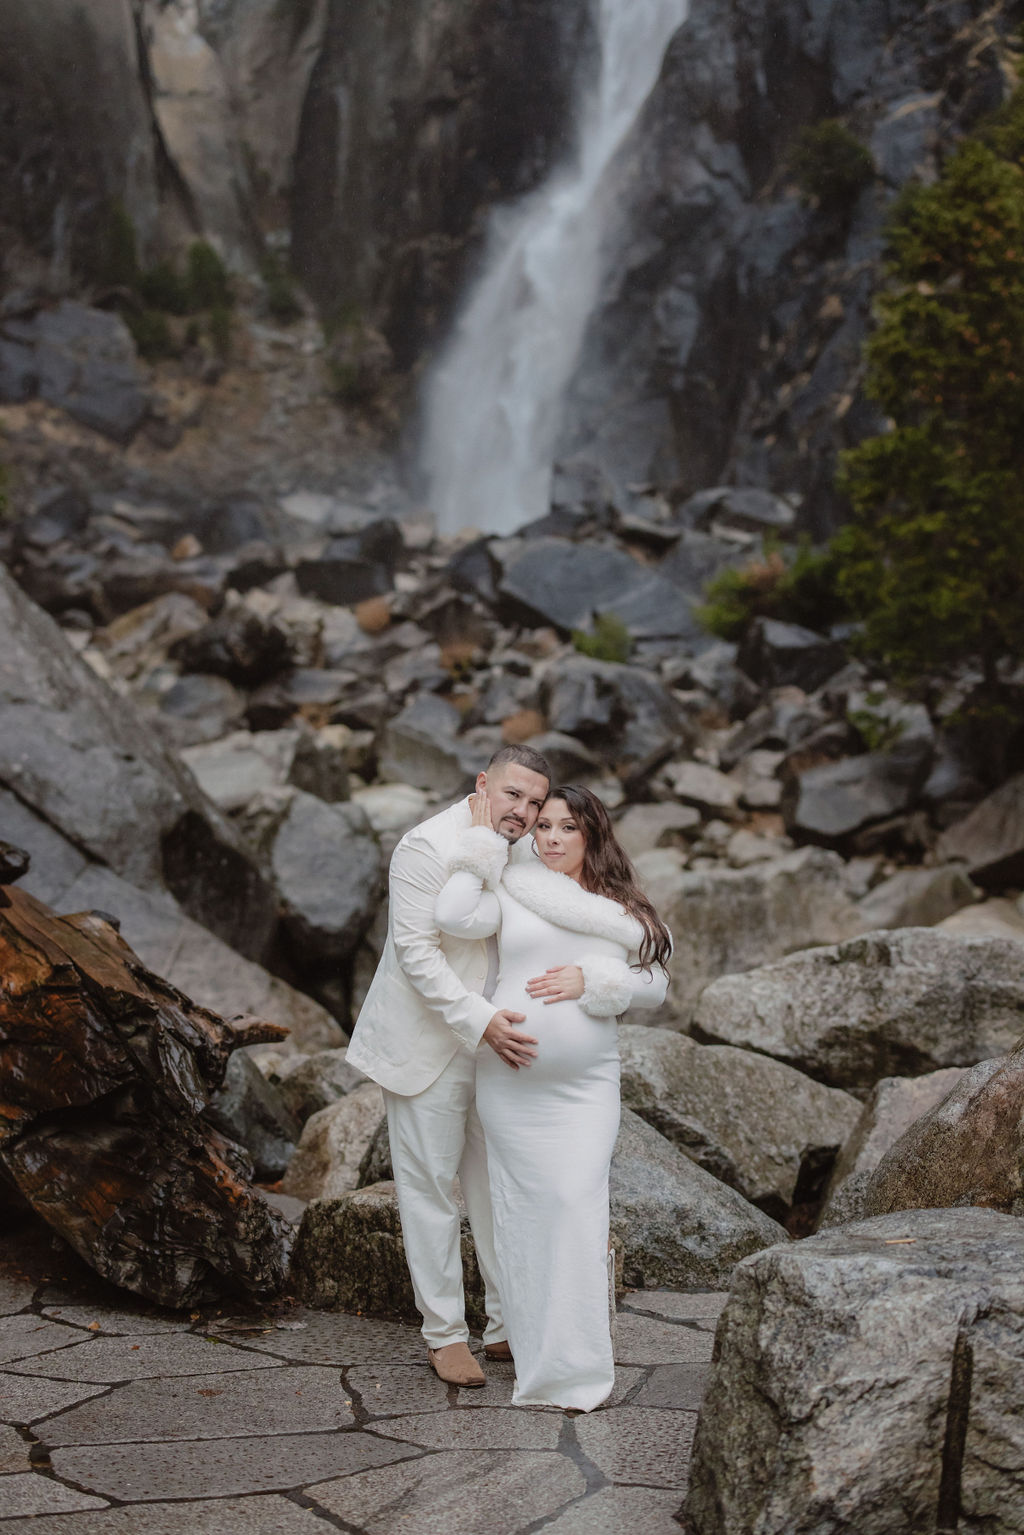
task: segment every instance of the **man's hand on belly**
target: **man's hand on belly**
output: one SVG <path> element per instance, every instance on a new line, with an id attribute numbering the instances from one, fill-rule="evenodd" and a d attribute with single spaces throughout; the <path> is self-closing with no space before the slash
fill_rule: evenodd
<path id="1" fill-rule="evenodd" d="M 529 1047 L 537 1045 L 537 1040 L 518 1031 L 514 1026 L 525 1021 L 525 1015 L 506 1009 L 495 1013 L 481 1037 L 507 1065 L 516 1070 L 521 1066 L 529 1067 L 538 1050 Z"/>
<path id="2" fill-rule="evenodd" d="M 546 1004 L 567 1000 L 577 1000 L 583 995 L 585 984 L 582 970 L 577 964 L 549 968 L 543 975 L 527 981 L 525 989 L 532 999 L 541 1000 Z"/>

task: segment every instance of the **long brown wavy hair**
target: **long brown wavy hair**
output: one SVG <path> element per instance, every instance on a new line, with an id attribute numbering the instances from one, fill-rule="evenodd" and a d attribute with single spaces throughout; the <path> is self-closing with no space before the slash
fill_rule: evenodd
<path id="1" fill-rule="evenodd" d="M 639 967 L 649 970 L 655 963 L 665 968 L 672 951 L 672 941 L 669 932 L 640 886 L 636 873 L 628 857 L 616 838 L 612 824 L 604 804 L 591 790 L 579 785 L 563 785 L 551 789 L 539 813 L 543 816 L 547 802 L 564 800 L 573 819 L 577 821 L 584 837 L 584 862 L 579 882 L 584 889 L 614 899 L 642 924 L 645 935 L 639 951 Z"/>

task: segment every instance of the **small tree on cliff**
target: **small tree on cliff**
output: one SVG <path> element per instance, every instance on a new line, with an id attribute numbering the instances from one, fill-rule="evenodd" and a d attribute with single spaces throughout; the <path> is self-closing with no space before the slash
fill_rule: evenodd
<path id="1" fill-rule="evenodd" d="M 888 411 L 893 428 L 843 455 L 841 483 L 853 506 L 854 519 L 835 539 L 839 592 L 863 623 L 864 647 L 906 676 L 923 673 L 942 660 L 979 658 L 989 691 L 995 691 L 998 660 L 1024 653 L 1024 93 L 1020 90 L 995 127 L 960 146 L 934 185 L 916 188 L 899 206 L 890 229 L 890 289 L 878 302 L 880 324 L 868 347 L 868 392 Z"/>

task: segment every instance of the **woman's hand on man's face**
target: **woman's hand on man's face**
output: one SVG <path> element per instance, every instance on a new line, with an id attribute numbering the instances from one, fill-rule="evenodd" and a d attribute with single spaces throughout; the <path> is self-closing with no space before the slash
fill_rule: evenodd
<path id="1" fill-rule="evenodd" d="M 470 804 L 472 815 L 472 826 L 483 826 L 491 830 L 494 830 L 492 820 L 489 795 L 485 789 L 477 791 L 470 796 Z"/>

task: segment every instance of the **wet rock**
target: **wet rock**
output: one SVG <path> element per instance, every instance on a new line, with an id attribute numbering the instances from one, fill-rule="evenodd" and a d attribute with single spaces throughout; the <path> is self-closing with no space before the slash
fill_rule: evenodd
<path id="1" fill-rule="evenodd" d="M 611 1231 L 623 1254 L 623 1281 L 633 1287 L 723 1288 L 739 1258 L 784 1239 L 782 1228 L 734 1191 L 704 1171 L 626 1107 L 610 1169 Z"/>
<path id="2" fill-rule="evenodd" d="M 844 886 L 842 860 L 818 848 L 806 848 L 745 869 L 685 870 L 676 851 L 662 848 L 639 856 L 637 866 L 651 900 L 674 935 L 675 948 L 668 999 L 657 1019 L 678 1027 L 688 1027 L 698 996 L 710 980 L 763 964 L 810 943 L 833 943 L 861 931 L 860 917 Z"/>
<path id="3" fill-rule="evenodd" d="M 949 828 L 937 845 L 936 856 L 944 860 L 964 861 L 973 881 L 987 889 L 1018 887 L 1024 882 L 1024 774 L 1020 774 L 1005 783 L 980 803 L 966 817 Z"/>
<path id="4" fill-rule="evenodd" d="M 360 1166 L 384 1114 L 384 1102 L 380 1087 L 374 1082 L 362 1082 L 339 1099 L 316 1112 L 305 1124 L 298 1147 L 281 1182 L 282 1192 L 301 1199 L 335 1198 L 358 1187 Z"/>
<path id="5" fill-rule="evenodd" d="M 953 864 L 946 867 L 902 870 L 875 886 L 859 903 L 859 910 L 867 929 L 931 926 L 978 899 L 980 893 L 967 876 L 962 865 Z"/>
<path id="6" fill-rule="evenodd" d="M 911 928 L 865 935 L 834 946 L 798 952 L 745 975 L 726 975 L 705 988 L 694 1014 L 694 1032 L 706 1041 L 752 1049 L 784 1061 L 822 1082 L 864 1093 L 884 1076 L 919 1076 L 942 1067 L 971 1065 L 1006 1052 L 1024 1030 L 1024 952 L 1019 945 L 1002 939 L 960 938 L 932 929 Z"/>
<path id="7" fill-rule="evenodd" d="M 756 682 L 766 687 L 795 685 L 812 694 L 845 664 L 845 652 L 837 643 L 801 626 L 758 617 L 747 631 L 737 655 L 737 666 Z"/>
<path id="8" fill-rule="evenodd" d="M 984 1060 L 959 1077 L 945 1097 L 921 1115 L 885 1153 L 858 1193 L 857 1212 L 869 1217 L 907 1209 L 981 1205 L 1019 1216 L 1024 1214 L 1024 1158 L 1021 1153 L 1024 1130 L 1024 1042 L 1019 1042 L 1016 1048 L 1001 1058 Z"/>
<path id="9" fill-rule="evenodd" d="M 705 1046 L 672 1031 L 625 1024 L 619 1030 L 623 1103 L 703 1168 L 775 1218 L 782 1221 L 794 1203 L 810 1199 L 819 1191 L 835 1158 L 859 1119 L 860 1105 L 850 1095 L 824 1086 L 768 1057 L 723 1046 Z"/>
<path id="10" fill-rule="evenodd" d="M 179 662 L 185 671 L 221 676 L 242 687 L 254 686 L 275 675 L 292 662 L 287 637 L 280 626 L 240 602 L 231 605 L 201 629 L 183 638 L 170 647 L 169 656 Z"/>
<path id="11" fill-rule="evenodd" d="M 862 1217 L 862 1189 L 885 1154 L 915 1122 L 944 1099 L 966 1073 L 967 1068 L 946 1068 L 920 1077 L 894 1077 L 882 1079 L 872 1090 L 861 1110 L 859 1118 L 835 1163 L 822 1210 L 821 1225 L 829 1226 Z"/>
<path id="12" fill-rule="evenodd" d="M 751 1257 L 737 1269 L 717 1334 L 711 1382 L 700 1413 L 684 1516 L 693 1535 L 733 1535 L 754 1530 L 777 1535 L 815 1535 L 833 1529 L 933 1535 L 957 1526 L 1012 1535 L 1021 1498 L 1024 1446 L 1015 1383 L 1024 1367 L 1024 1307 L 1019 1279 L 1024 1256 L 1024 1224 L 989 1210 L 914 1211 L 850 1225 Z"/>
<path id="13" fill-rule="evenodd" d="M 400 713 L 388 722 L 383 731 L 380 752 L 380 772 L 384 776 L 446 797 L 469 791 L 476 774 L 482 765 L 471 750 L 455 736 L 461 719 L 455 707 L 432 694 L 416 696 Z"/>
<path id="14" fill-rule="evenodd" d="M 19 800 L 75 848 L 143 890 L 169 891 L 188 914 L 247 957 L 259 959 L 266 951 L 277 921 L 277 903 L 272 888 L 233 828 L 199 790 L 192 778 L 161 744 L 152 727 L 106 685 L 74 654 L 58 627 L 29 602 L 0 567 L 0 782 L 15 789 Z"/>
<path id="15" fill-rule="evenodd" d="M 336 1102 L 366 1080 L 362 1073 L 348 1064 L 345 1049 L 320 1050 L 312 1055 L 294 1057 L 280 1066 L 275 1073 L 277 1090 L 291 1114 L 302 1125 L 319 1111 Z"/>
<path id="16" fill-rule="evenodd" d="M 16 397 L 24 400 L 37 393 L 47 403 L 61 409 L 86 426 L 124 445 L 131 441 L 148 412 L 149 402 L 132 337 L 120 317 L 67 299 L 51 309 L 43 309 L 30 318 L 7 320 L 4 324 L 4 374 Z"/>
<path id="17" fill-rule="evenodd" d="M 301 1129 L 278 1093 L 244 1052 L 236 1052 L 229 1060 L 223 1083 L 212 1096 L 204 1113 L 207 1120 L 248 1152 L 257 1178 L 272 1181 L 280 1177 L 292 1160 Z"/>
<path id="18" fill-rule="evenodd" d="M 363 812 L 353 804 L 329 804 L 301 790 L 287 789 L 265 794 L 250 802 L 243 824 L 271 870 L 282 905 L 282 931 L 298 965 L 332 969 L 352 953 L 373 916 L 383 892 L 384 872 L 379 844 Z"/>

